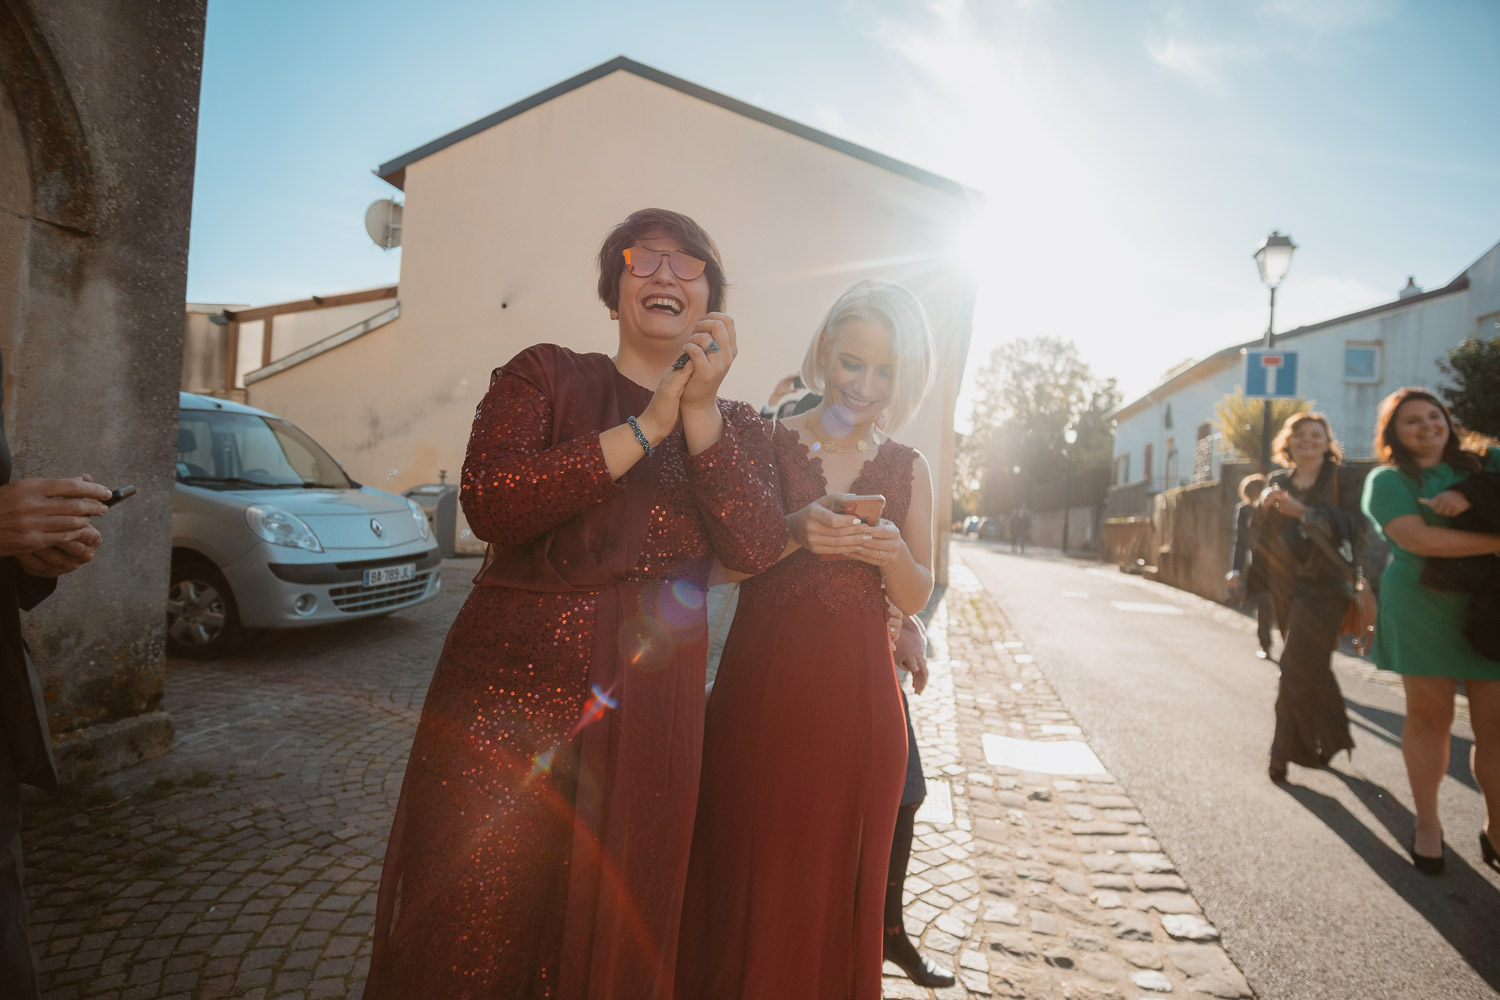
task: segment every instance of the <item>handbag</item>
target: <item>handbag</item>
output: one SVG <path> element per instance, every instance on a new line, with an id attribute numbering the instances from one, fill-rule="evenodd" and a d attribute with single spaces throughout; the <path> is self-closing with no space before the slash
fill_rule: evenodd
<path id="1" fill-rule="evenodd" d="M 1308 536 L 1325 555 L 1347 574 L 1351 586 L 1351 590 L 1340 627 L 1340 635 L 1353 635 L 1356 651 L 1363 656 L 1373 642 L 1378 611 L 1378 606 L 1372 590 L 1360 567 L 1333 547 L 1331 542 L 1320 529 L 1307 532 Z M 1333 496 L 1335 506 L 1339 506 L 1338 468 L 1333 469 Z"/>
<path id="2" fill-rule="evenodd" d="M 1340 635 L 1354 635 L 1356 650 L 1362 655 L 1367 652 L 1370 644 L 1373 640 L 1378 609 L 1377 603 L 1372 591 L 1362 573 L 1358 573 L 1354 582 L 1354 590 L 1349 599 L 1341 625 Z"/>

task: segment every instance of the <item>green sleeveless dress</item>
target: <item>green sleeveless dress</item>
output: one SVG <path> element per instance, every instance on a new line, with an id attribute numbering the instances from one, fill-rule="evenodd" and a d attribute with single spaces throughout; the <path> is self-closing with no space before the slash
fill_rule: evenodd
<path id="1" fill-rule="evenodd" d="M 1480 655 L 1463 636 L 1463 621 L 1471 596 L 1464 592 L 1434 590 L 1419 582 L 1426 558 L 1409 552 L 1387 537 L 1394 557 L 1381 578 L 1378 621 L 1372 656 L 1379 668 L 1403 674 L 1500 681 L 1500 662 Z M 1418 497 L 1430 499 L 1469 476 L 1445 464 L 1423 471 L 1420 481 L 1392 466 L 1377 468 L 1365 481 L 1362 503 L 1364 512 L 1384 531 L 1385 525 L 1396 517 L 1415 514 L 1433 526 L 1448 526 L 1452 519 L 1435 514 L 1426 506 L 1418 503 Z M 1500 473 L 1500 448 L 1489 448 L 1484 470 Z"/>

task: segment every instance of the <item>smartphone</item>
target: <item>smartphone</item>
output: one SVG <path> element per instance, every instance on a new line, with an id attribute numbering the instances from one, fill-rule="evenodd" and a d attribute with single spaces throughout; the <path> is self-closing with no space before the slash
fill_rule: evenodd
<path id="1" fill-rule="evenodd" d="M 832 504 L 833 513 L 856 516 L 865 524 L 874 524 L 881 518 L 886 499 L 883 495 L 864 495 L 847 494 L 837 497 Z M 820 558 L 826 561 L 845 560 L 851 558 L 841 554 L 822 554 Z"/>
<path id="2" fill-rule="evenodd" d="M 128 485 L 112 490 L 109 499 L 103 502 L 106 507 L 111 507 L 132 496 L 136 493 L 136 488 L 132 485 Z"/>
<path id="3" fill-rule="evenodd" d="M 688 353 L 684 352 L 680 356 L 672 366 L 673 371 L 678 371 L 685 367 L 691 359 Z M 713 353 L 718 351 L 719 347 L 716 341 L 711 341 L 709 346 L 705 349 L 705 353 Z"/>

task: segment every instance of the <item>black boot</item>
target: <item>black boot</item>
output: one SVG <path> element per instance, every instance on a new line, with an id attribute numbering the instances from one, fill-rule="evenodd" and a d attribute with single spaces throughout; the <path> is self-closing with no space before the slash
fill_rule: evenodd
<path id="1" fill-rule="evenodd" d="M 953 973 L 923 957 L 917 950 L 905 931 L 902 910 L 903 888 L 910 856 L 917 805 L 903 805 L 898 812 L 890 859 L 884 911 L 883 958 L 899 967 L 918 986 L 940 988 L 953 985 L 956 981 Z"/>

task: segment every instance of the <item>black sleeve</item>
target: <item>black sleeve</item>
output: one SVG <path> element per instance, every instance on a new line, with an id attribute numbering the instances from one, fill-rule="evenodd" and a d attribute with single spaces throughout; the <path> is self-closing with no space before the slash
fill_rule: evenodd
<path id="1" fill-rule="evenodd" d="M 54 592 L 57 582 L 55 578 L 34 576 L 22 570 L 14 558 L 6 558 L 0 561 L 0 571 L 11 577 L 14 582 L 18 606 L 23 610 L 31 610 Z"/>
<path id="2" fill-rule="evenodd" d="M 1252 544 L 1251 516 L 1253 512 L 1251 505 L 1242 503 L 1237 507 L 1235 537 L 1232 561 L 1232 570 L 1243 573 L 1245 561 Z"/>

